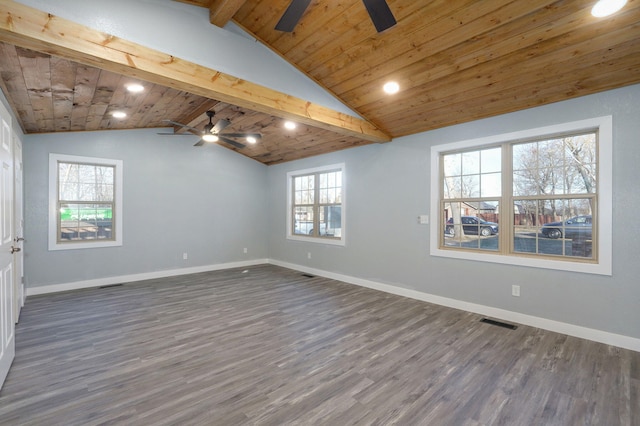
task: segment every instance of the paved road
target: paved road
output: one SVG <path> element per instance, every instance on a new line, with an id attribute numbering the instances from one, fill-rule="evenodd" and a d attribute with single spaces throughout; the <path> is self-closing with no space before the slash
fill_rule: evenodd
<path id="1" fill-rule="evenodd" d="M 561 255 L 587 257 L 591 257 L 591 242 L 587 243 L 575 242 L 571 240 L 555 239 L 546 238 L 540 234 L 526 233 L 521 233 L 515 235 L 515 251 L 522 253 L 536 253 L 536 246 L 538 254 Z M 470 248 L 479 248 L 487 250 L 498 250 L 498 236 L 478 237 L 471 235 L 467 241 L 459 242 L 453 238 L 448 236 L 445 239 L 445 246 L 458 246 Z M 564 245 L 564 254 L 563 251 L 563 243 Z"/>

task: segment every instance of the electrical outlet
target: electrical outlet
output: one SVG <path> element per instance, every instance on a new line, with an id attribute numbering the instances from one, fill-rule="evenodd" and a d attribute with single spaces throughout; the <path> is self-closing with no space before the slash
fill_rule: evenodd
<path id="1" fill-rule="evenodd" d="M 307 256 L 309 260 L 310 258 L 311 260 L 311 252 L 308 252 Z"/>
<path id="2" fill-rule="evenodd" d="M 512 296 L 519 297 L 520 297 L 520 286 L 518 285 L 512 285 Z"/>
<path id="3" fill-rule="evenodd" d="M 246 248 L 244 248 L 243 251 L 245 254 L 248 253 L 248 249 Z"/>
<path id="4" fill-rule="evenodd" d="M 184 252 L 182 258 L 183 256 L 183 260 L 187 260 L 188 258 L 188 253 Z"/>

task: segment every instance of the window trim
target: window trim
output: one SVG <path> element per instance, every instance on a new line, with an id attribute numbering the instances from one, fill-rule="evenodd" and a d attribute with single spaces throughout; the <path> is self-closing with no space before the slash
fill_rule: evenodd
<path id="1" fill-rule="evenodd" d="M 49 155 L 49 184 L 48 188 L 49 196 L 48 229 L 48 248 L 50 251 L 59 250 L 66 250 L 109 247 L 122 246 L 122 216 L 123 168 L 123 161 L 120 160 L 51 153 Z M 114 213 L 115 220 L 114 233 L 115 235 L 113 240 L 91 240 L 79 242 L 59 242 L 57 237 L 58 227 L 58 216 L 57 212 L 58 198 L 58 162 L 66 162 L 84 164 L 111 166 L 115 167 L 114 180 Z"/>
<path id="2" fill-rule="evenodd" d="M 473 139 L 431 146 L 430 204 L 430 215 L 434 219 L 430 221 L 430 255 L 434 256 L 539 268 L 612 276 L 612 185 L 613 175 L 612 170 L 613 120 L 611 115 L 582 120 Z M 440 223 L 443 219 L 440 207 L 440 155 L 446 152 L 483 147 L 502 143 L 550 137 L 566 134 L 583 132 L 595 129 L 598 133 L 598 239 L 597 243 L 598 263 L 590 263 L 547 258 L 540 258 L 501 254 L 441 249 L 439 245 L 440 233 Z"/>
<path id="3" fill-rule="evenodd" d="M 345 188 L 346 172 L 345 163 L 339 163 L 330 165 L 287 172 L 287 199 L 286 230 L 286 238 L 289 240 L 301 241 L 331 245 L 344 246 L 346 241 L 346 193 Z M 340 239 L 332 238 L 325 238 L 312 236 L 293 234 L 291 228 L 293 204 L 293 192 L 292 183 L 294 177 L 316 173 L 335 171 L 342 171 L 342 191 L 341 214 L 341 235 Z"/>

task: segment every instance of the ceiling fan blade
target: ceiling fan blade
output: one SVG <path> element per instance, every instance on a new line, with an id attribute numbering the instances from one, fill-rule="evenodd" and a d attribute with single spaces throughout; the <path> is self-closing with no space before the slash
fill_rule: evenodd
<path id="1" fill-rule="evenodd" d="M 219 140 L 231 145 L 237 148 L 242 149 L 240 148 L 245 148 L 245 145 L 243 144 L 223 136 L 219 135 Z"/>
<path id="2" fill-rule="evenodd" d="M 275 27 L 276 30 L 286 32 L 292 32 L 306 10 L 311 1 L 312 0 L 292 0 L 290 4 Z"/>
<path id="3" fill-rule="evenodd" d="M 224 133 L 222 136 L 237 138 L 242 138 L 253 137 L 256 139 L 261 139 L 262 135 L 259 133 Z"/>
<path id="4" fill-rule="evenodd" d="M 225 128 L 230 125 L 230 121 L 223 119 L 221 119 L 214 125 L 210 133 L 217 134 L 220 132 Z"/>
<path id="5" fill-rule="evenodd" d="M 363 0 L 363 2 L 378 33 L 379 33 L 393 26 L 397 23 L 386 1 L 387 0 Z"/>
<path id="6" fill-rule="evenodd" d="M 197 134 L 201 134 L 201 130 L 198 129 L 181 123 L 166 119 L 162 121 L 165 122 L 175 125 L 174 126 L 184 127 L 183 128 L 193 131 L 197 132 Z"/>
<path id="7" fill-rule="evenodd" d="M 196 144 L 193 145 L 196 146 L 200 146 L 204 145 L 205 142 L 204 139 L 200 139 Z"/>

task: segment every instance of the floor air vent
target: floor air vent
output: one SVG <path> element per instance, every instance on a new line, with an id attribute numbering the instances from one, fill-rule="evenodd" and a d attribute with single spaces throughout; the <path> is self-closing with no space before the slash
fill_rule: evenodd
<path id="1" fill-rule="evenodd" d="M 307 273 L 303 273 L 302 276 L 305 277 L 309 278 L 313 278 L 316 276 Z"/>
<path id="2" fill-rule="evenodd" d="M 510 329 L 513 330 L 517 329 L 517 326 L 512 324 L 507 323 L 486 318 L 484 318 L 479 321 L 486 323 L 497 326 Z"/>
<path id="3" fill-rule="evenodd" d="M 106 285 L 98 287 L 98 288 L 103 289 L 114 287 L 122 286 L 124 284 L 113 284 L 109 285 Z"/>

